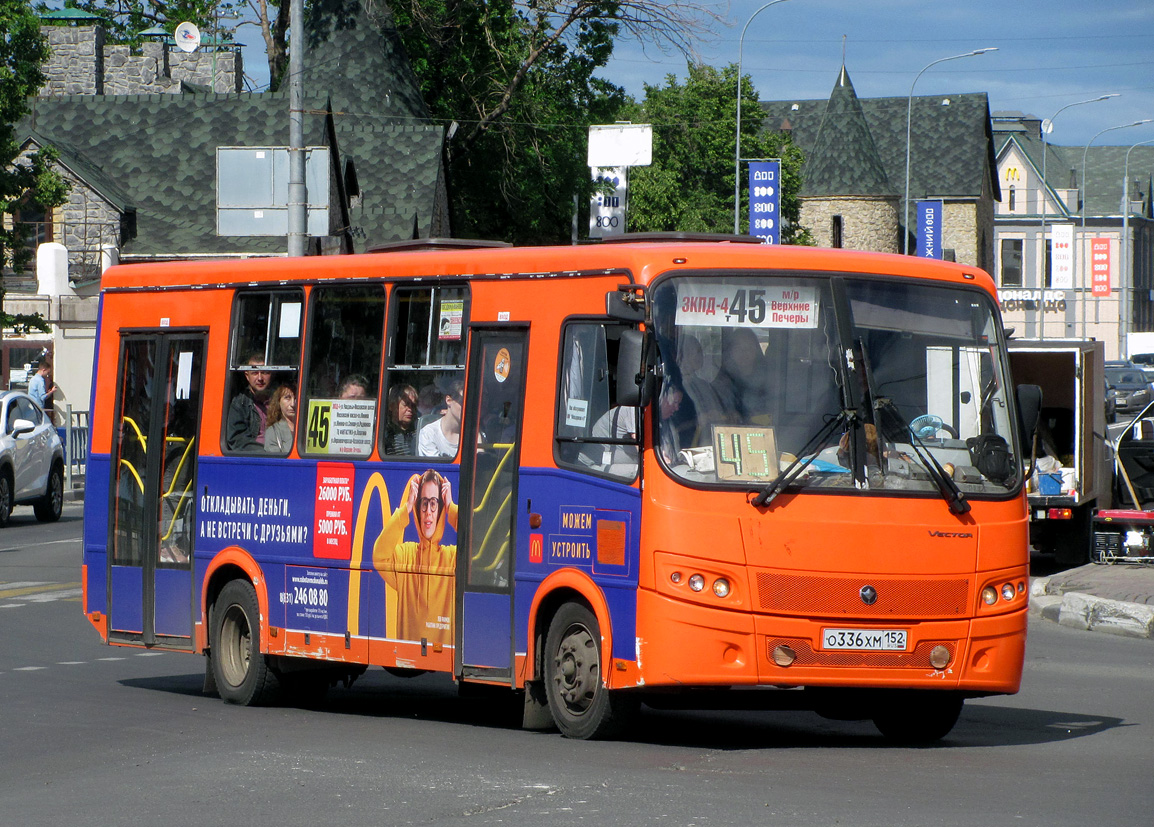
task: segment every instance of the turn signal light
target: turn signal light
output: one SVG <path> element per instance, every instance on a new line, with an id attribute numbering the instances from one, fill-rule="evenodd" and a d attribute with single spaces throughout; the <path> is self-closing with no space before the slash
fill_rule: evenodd
<path id="1" fill-rule="evenodd" d="M 1055 520 L 1067 520 L 1072 519 L 1073 513 L 1071 508 L 1050 508 L 1048 511 L 1048 519 Z"/>

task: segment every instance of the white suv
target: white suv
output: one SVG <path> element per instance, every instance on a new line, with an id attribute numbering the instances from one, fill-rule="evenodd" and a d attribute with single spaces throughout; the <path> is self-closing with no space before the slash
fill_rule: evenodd
<path id="1" fill-rule="evenodd" d="M 53 424 L 29 395 L 17 391 L 0 392 L 0 506 L 0 527 L 8 523 L 14 505 L 32 504 L 36 518 L 42 522 L 57 521 L 61 515 L 64 492 L 64 472 L 62 443 Z"/>

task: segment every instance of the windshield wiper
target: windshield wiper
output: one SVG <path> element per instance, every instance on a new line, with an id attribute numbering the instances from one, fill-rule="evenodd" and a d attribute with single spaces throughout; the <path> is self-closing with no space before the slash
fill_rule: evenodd
<path id="1" fill-rule="evenodd" d="M 757 507 L 768 505 L 775 497 L 798 477 L 817 457 L 818 452 L 824 448 L 840 424 L 845 423 L 856 426 L 859 421 L 857 411 L 843 408 L 837 416 L 831 419 L 809 440 L 795 459 L 769 483 L 759 493 L 750 503 Z"/>
<path id="2" fill-rule="evenodd" d="M 881 397 L 876 400 L 875 409 L 879 414 L 878 419 L 887 440 L 892 443 L 903 439 L 908 435 L 908 441 L 923 467 L 934 481 L 952 513 L 959 515 L 969 512 L 971 508 L 963 493 L 950 475 L 907 423 L 894 403 L 889 398 Z"/>

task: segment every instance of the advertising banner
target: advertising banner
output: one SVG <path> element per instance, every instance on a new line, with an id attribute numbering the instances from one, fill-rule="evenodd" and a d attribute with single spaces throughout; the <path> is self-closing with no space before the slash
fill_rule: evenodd
<path id="1" fill-rule="evenodd" d="M 780 244 L 780 160 L 750 161 L 748 186 L 749 196 L 749 235 L 761 238 L 767 243 Z"/>
<path id="2" fill-rule="evenodd" d="M 590 206 L 589 238 L 603 238 L 621 235 L 625 232 L 626 213 L 627 167 L 602 168 L 591 168 L 592 177 L 599 190 L 592 195 Z"/>
<path id="3" fill-rule="evenodd" d="M 922 257 L 942 259 L 942 249 L 941 240 L 943 201 L 917 201 L 917 254 Z"/>
<path id="4" fill-rule="evenodd" d="M 1066 290 L 1072 290 L 1074 286 L 1073 281 L 1073 224 L 1053 224 L 1051 230 L 1051 259 L 1052 263 L 1051 282 L 1050 286 L 1055 289 Z"/>
<path id="5" fill-rule="evenodd" d="M 1095 238 L 1091 239 L 1091 258 L 1092 296 L 1101 297 L 1109 296 L 1111 291 L 1110 268 L 1110 242 L 1108 238 Z"/>

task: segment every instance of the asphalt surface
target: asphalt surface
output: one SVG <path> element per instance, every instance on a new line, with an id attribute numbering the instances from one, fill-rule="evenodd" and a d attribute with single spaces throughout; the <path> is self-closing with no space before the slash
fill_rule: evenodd
<path id="1" fill-rule="evenodd" d="M 1032 578 L 1030 590 L 1030 614 L 1073 628 L 1139 638 L 1154 639 L 1154 566 L 1130 564 L 1089 564 L 1050 575 Z"/>

